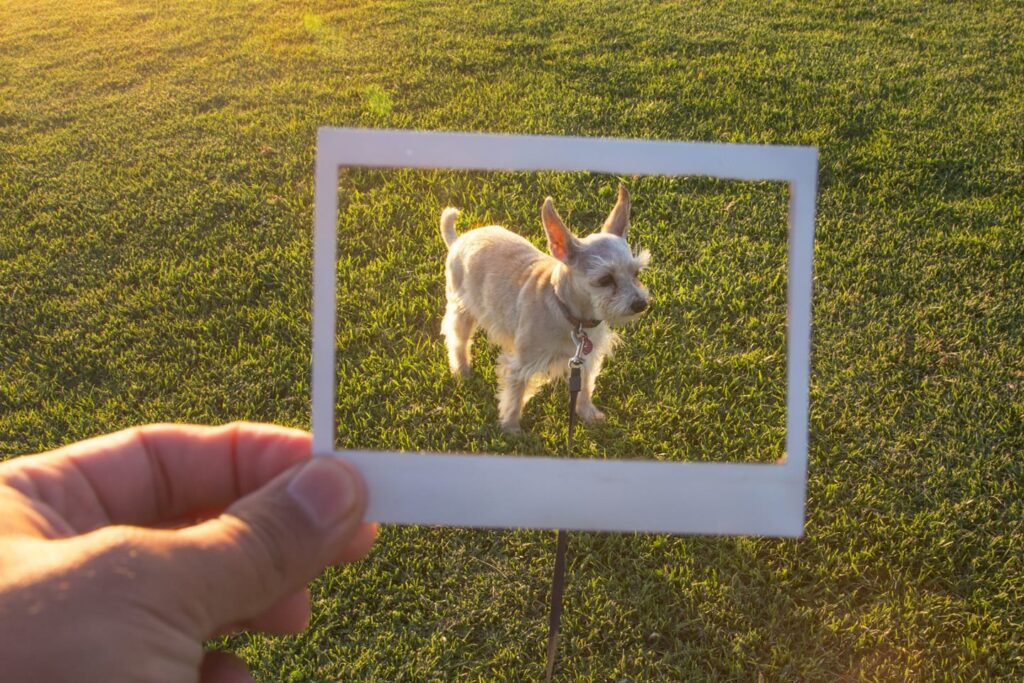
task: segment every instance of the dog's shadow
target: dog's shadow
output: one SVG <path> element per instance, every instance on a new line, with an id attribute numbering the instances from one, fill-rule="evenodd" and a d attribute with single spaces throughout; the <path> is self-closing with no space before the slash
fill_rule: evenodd
<path id="1" fill-rule="evenodd" d="M 577 418 L 574 436 L 572 453 L 569 452 L 567 439 L 569 427 L 569 394 L 567 382 L 563 380 L 555 380 L 541 389 L 525 407 L 523 418 L 523 431 L 518 434 L 505 434 L 496 426 L 504 439 L 518 452 L 555 457 L 573 457 L 602 458 L 608 456 L 601 444 L 616 443 L 626 432 L 613 416 L 599 422 L 585 423 Z M 494 413 L 497 422 L 496 409 Z"/>
<path id="2" fill-rule="evenodd" d="M 476 416 L 480 421 L 477 427 L 453 436 L 447 445 L 451 449 L 468 452 L 482 452 L 513 455 L 537 455 L 551 457 L 568 457 L 567 436 L 569 425 L 568 413 L 569 391 L 565 379 L 554 380 L 540 389 L 524 408 L 521 433 L 507 433 L 501 429 L 496 400 L 497 382 L 495 370 L 498 351 L 481 335 L 475 340 L 472 372 L 460 378 L 447 377 L 451 392 L 461 392 L 474 403 Z M 609 458 L 605 444 L 617 444 L 628 436 L 628 430 L 615 415 L 624 408 L 613 401 L 605 421 L 587 424 L 577 420 L 572 457 L 589 458 Z M 447 367 L 437 369 L 447 373 Z"/>

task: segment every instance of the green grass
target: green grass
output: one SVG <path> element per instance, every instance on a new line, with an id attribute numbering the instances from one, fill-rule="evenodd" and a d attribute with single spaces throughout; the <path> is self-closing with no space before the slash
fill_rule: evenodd
<path id="1" fill-rule="evenodd" d="M 825 2 L 608 3 L 604 2 L 400 3 L 247 2 L 153 3 L 33 0 L 0 4 L 0 457 L 31 452 L 144 421 L 256 419 L 308 427 L 312 169 L 316 126 L 343 125 L 818 145 L 821 162 L 815 277 L 810 472 L 806 538 L 789 540 L 574 534 L 561 650 L 562 680 L 955 680 L 1024 678 L 1024 231 L 1024 9 L 1018 2 L 858 2 L 837 10 Z M 628 177 L 636 209 L 632 234 L 655 253 L 649 281 L 658 302 L 602 376 L 597 398 L 611 419 L 579 440 L 582 455 L 771 461 L 781 446 L 785 194 L 775 185 Z M 459 227 L 499 220 L 539 241 L 538 202 L 551 192 L 572 225 L 593 227 L 610 205 L 615 179 L 589 175 L 353 173 L 342 179 L 341 243 L 339 443 L 357 445 L 518 452 L 558 452 L 562 396 L 544 393 L 526 411 L 527 436 L 508 440 L 494 427 L 493 353 L 481 349 L 479 373 L 460 389 L 447 376 L 438 326 L 443 304 L 442 245 L 434 230 L 439 207 L 451 201 L 467 211 Z M 369 561 L 327 572 L 314 586 L 315 614 L 310 631 L 296 638 L 236 637 L 224 643 L 247 658 L 260 680 L 538 680 L 542 675 L 547 590 L 554 538 L 548 533 L 388 527 Z"/>

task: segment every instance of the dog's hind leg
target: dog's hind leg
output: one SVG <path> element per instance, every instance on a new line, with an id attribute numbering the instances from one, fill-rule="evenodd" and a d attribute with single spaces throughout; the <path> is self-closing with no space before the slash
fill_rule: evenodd
<path id="1" fill-rule="evenodd" d="M 442 324 L 441 330 L 446 340 L 450 370 L 456 377 L 469 375 L 471 369 L 471 349 L 473 334 L 476 328 L 476 322 L 468 312 L 457 304 L 449 302 Z"/>

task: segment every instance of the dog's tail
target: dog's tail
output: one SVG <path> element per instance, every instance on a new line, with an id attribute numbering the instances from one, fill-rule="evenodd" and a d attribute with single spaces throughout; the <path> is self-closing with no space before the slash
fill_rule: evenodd
<path id="1" fill-rule="evenodd" d="M 442 237 L 445 243 L 449 248 L 457 240 L 458 236 L 455 230 L 455 226 L 456 220 L 460 213 L 458 209 L 452 207 L 448 207 L 442 211 L 440 222 L 440 228 Z"/>

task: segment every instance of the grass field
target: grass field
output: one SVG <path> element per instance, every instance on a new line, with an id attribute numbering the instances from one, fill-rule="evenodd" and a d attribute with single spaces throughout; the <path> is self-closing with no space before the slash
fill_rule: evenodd
<path id="1" fill-rule="evenodd" d="M 0 457 L 18 455 L 148 421 L 222 422 L 241 418 L 308 427 L 313 152 L 317 126 L 342 125 L 817 145 L 821 164 L 816 248 L 808 520 L 803 540 L 574 534 L 561 651 L 561 680 L 1022 680 L 1024 666 L 1024 6 L 1017 2 L 763 2 L 636 3 L 529 1 L 498 3 L 152 2 L 0 1 Z M 633 237 L 655 254 L 647 281 L 658 301 L 602 375 L 596 397 L 610 421 L 580 437 L 582 455 L 769 461 L 779 456 L 783 434 L 785 191 L 776 185 L 626 177 L 634 197 Z M 449 202 L 466 209 L 458 228 L 499 220 L 540 242 L 539 201 L 552 193 L 571 226 L 593 228 L 611 205 L 616 179 L 592 175 L 388 173 L 353 172 L 341 181 L 339 444 L 556 454 L 562 433 L 562 394 L 545 392 L 527 409 L 523 438 L 506 438 L 495 426 L 492 353 L 479 344 L 479 372 L 460 389 L 448 376 L 438 328 L 444 293 L 438 210 Z M 552 533 L 386 527 L 370 560 L 328 572 L 314 584 L 314 623 L 300 638 L 241 635 L 220 643 L 246 657 L 259 680 L 514 681 L 541 679 Z"/>

